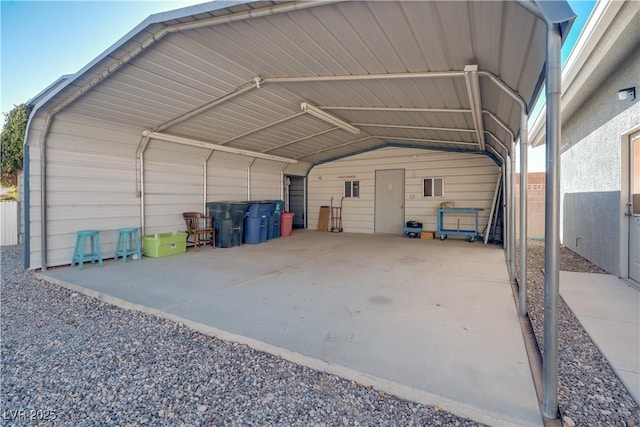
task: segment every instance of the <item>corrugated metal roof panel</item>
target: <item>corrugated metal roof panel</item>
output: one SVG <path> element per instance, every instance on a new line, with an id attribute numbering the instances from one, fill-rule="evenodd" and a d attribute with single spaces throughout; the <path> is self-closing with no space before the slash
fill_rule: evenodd
<path id="1" fill-rule="evenodd" d="M 468 64 L 497 76 L 529 104 L 544 66 L 546 33 L 542 22 L 518 3 L 485 1 L 379 2 L 350 1 L 306 3 L 253 2 L 233 5 L 213 3 L 150 17 L 43 101 L 53 108 L 67 108 L 75 113 L 104 120 L 218 143 L 228 142 L 231 147 L 271 152 L 317 162 L 393 142 L 446 150 L 452 144 L 411 140 L 463 142 L 462 149 L 478 150 L 477 134 L 464 131 L 475 128 L 470 112 L 332 110 L 327 112 L 349 123 L 391 125 L 387 128 L 363 125 L 358 136 L 342 131 L 318 134 L 334 125 L 306 115 L 279 123 L 282 118 L 299 113 L 301 101 L 320 106 L 470 109 L 470 99 L 463 75 L 405 79 L 407 72 L 463 71 Z M 520 121 L 520 107 L 486 77 L 479 76 L 481 107 L 493 113 L 517 135 Z M 483 127 L 501 139 L 510 139 L 507 132 L 483 114 Z M 307 81 L 299 83 L 269 82 L 269 78 L 320 77 L 322 81 Z M 242 89 L 255 78 L 265 79 L 259 89 Z M 450 130 L 399 128 L 403 125 L 446 128 Z M 385 78 L 370 79 L 366 76 L 381 73 Z M 207 108 L 222 96 L 226 100 Z M 370 137 L 385 136 L 385 141 Z M 282 145 L 300 139 L 300 143 Z"/>

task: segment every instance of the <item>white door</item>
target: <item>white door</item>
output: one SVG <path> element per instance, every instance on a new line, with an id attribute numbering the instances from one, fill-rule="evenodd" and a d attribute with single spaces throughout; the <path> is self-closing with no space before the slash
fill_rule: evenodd
<path id="1" fill-rule="evenodd" d="M 630 136 L 630 183 L 629 217 L 630 221 L 629 228 L 630 233 L 629 238 L 629 277 L 640 283 L 640 132 L 637 132 Z"/>
<path id="2" fill-rule="evenodd" d="M 375 174 L 375 233 L 394 234 L 402 235 L 404 224 L 404 202 L 405 172 L 403 168 L 396 170 L 377 170 Z"/>

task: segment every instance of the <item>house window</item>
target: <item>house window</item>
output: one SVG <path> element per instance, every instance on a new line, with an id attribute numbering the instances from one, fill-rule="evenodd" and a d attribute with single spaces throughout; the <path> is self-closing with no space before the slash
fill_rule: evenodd
<path id="1" fill-rule="evenodd" d="M 354 198 L 359 197 L 359 181 L 345 181 L 344 186 L 344 197 L 347 198 Z"/>
<path id="2" fill-rule="evenodd" d="M 424 178 L 424 197 L 444 197 L 444 178 Z"/>

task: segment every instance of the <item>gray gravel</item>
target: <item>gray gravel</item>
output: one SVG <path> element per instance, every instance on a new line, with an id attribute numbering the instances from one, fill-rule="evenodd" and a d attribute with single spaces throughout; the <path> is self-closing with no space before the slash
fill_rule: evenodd
<path id="1" fill-rule="evenodd" d="M 605 358 L 592 341 L 579 321 L 564 301 L 560 298 L 558 311 L 559 325 L 559 407 L 565 417 L 565 425 L 590 426 L 623 426 L 627 427 L 640 426 L 640 409 Z M 542 352 L 543 342 L 544 250 L 544 242 L 530 240 L 528 244 L 528 257 L 527 261 L 528 273 L 528 309 L 535 335 Z M 563 246 L 560 256 L 560 269 L 568 271 L 578 271 L 596 273 L 605 272 Z"/>
<path id="2" fill-rule="evenodd" d="M 208 425 L 382 425 L 477 426 L 475 422 L 456 417 L 439 409 L 404 401 L 358 384 L 300 366 L 277 357 L 197 333 L 179 324 L 137 312 L 124 310 L 57 286 L 36 280 L 32 273 L 22 270 L 22 246 L 2 247 L 2 280 L 0 288 L 2 343 L 0 421 L 6 425 Z"/>

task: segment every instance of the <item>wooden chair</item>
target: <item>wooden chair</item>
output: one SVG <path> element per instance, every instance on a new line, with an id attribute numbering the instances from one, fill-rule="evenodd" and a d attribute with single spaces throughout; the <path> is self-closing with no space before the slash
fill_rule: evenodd
<path id="1" fill-rule="evenodd" d="M 204 216 L 198 212 L 183 212 L 183 218 L 185 221 L 187 229 L 187 243 L 193 245 L 196 252 L 199 245 L 204 245 L 211 243 L 213 248 L 215 249 L 215 230 L 212 225 L 213 218 Z"/>

